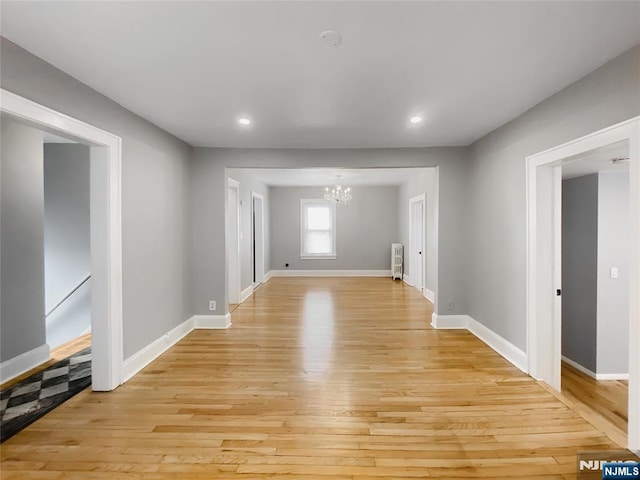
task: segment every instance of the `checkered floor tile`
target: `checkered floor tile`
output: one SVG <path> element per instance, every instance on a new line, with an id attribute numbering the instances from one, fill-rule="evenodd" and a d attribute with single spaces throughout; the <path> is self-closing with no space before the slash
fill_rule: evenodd
<path id="1" fill-rule="evenodd" d="M 91 384 L 91 351 L 89 347 L 12 386 L 0 392 L 0 441 L 4 441 Z"/>

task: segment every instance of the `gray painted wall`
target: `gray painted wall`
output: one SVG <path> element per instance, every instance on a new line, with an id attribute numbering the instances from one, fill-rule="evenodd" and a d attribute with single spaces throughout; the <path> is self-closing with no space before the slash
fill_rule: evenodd
<path id="1" fill-rule="evenodd" d="M 50 310 L 70 291 L 90 273 L 90 194 L 89 167 L 90 151 L 88 146 L 77 144 L 44 144 L 44 203 L 45 295 L 46 312 Z"/>
<path id="2" fill-rule="evenodd" d="M 469 219 L 467 249 L 464 265 L 464 275 L 469 281 L 468 309 L 463 311 L 522 349 L 526 349 L 525 289 L 526 281 L 526 204 L 525 157 L 636 116 L 640 114 L 640 46 L 636 46 L 589 75 L 534 107 L 524 114 L 474 143 L 471 148 L 472 154 L 469 171 L 468 204 Z M 441 251 L 444 244 L 442 234 L 440 239 Z M 441 207 L 446 203 L 443 197 Z M 459 191 L 465 188 L 460 184 Z"/>
<path id="3" fill-rule="evenodd" d="M 227 175 L 240 183 L 240 199 L 243 203 L 240 208 L 241 212 L 240 226 L 242 237 L 240 244 L 241 282 L 242 291 L 252 285 L 253 281 L 252 225 L 252 192 L 256 192 L 264 197 L 264 226 L 265 274 L 270 271 L 270 249 L 269 210 L 269 188 L 249 172 L 243 169 L 227 169 Z"/>
<path id="4" fill-rule="evenodd" d="M 630 179 L 628 173 L 600 172 L 598 176 L 598 231 L 597 276 L 598 285 L 597 298 L 597 373 L 628 373 L 629 295 L 629 273 L 630 258 L 629 231 L 629 193 Z M 619 279 L 610 279 L 610 267 L 619 267 Z"/>
<path id="5" fill-rule="evenodd" d="M 414 177 L 399 188 L 399 220 L 400 242 L 405 246 L 404 273 L 411 278 L 411 273 L 408 249 L 410 236 L 409 227 L 409 218 L 410 214 L 409 205 L 410 199 L 421 194 L 425 194 L 426 202 L 425 221 L 426 255 L 426 288 L 437 293 L 437 265 L 438 243 L 438 228 L 437 221 L 438 203 L 437 186 L 438 168 L 417 170 Z"/>
<path id="6" fill-rule="evenodd" d="M 192 315 L 191 211 L 189 181 L 191 147 L 56 68 L 2 37 L 1 46 L 1 87 L 122 137 L 123 298 L 124 328 L 124 358 L 129 357 Z"/>
<path id="7" fill-rule="evenodd" d="M 325 190 L 321 187 L 270 187 L 271 255 L 274 270 L 287 270 L 284 263 L 289 263 L 288 270 L 391 270 L 391 243 L 399 242 L 398 215 L 398 187 L 390 186 L 352 186 L 353 198 L 349 205 L 336 207 L 336 259 L 300 260 L 300 199 L 322 199 Z"/>
<path id="8" fill-rule="evenodd" d="M 593 174 L 562 181 L 562 354 L 595 373 L 597 364 L 597 340 L 598 246 L 598 174 Z"/>
<path id="9" fill-rule="evenodd" d="M 43 143 L 42 132 L 11 121 L 4 117 L 1 121 L 1 165 L 0 232 L 1 236 L 0 249 L 0 287 L 2 300 L 0 311 L 0 330 L 1 344 L 0 361 L 5 361 L 45 344 L 44 301 L 44 262 L 43 239 L 44 235 L 43 154 Z"/>
<path id="10" fill-rule="evenodd" d="M 215 300 L 221 305 L 226 305 L 225 269 L 226 265 L 224 221 L 225 215 L 225 167 L 244 168 L 276 167 L 280 168 L 337 167 L 355 168 L 376 167 L 439 167 L 439 211 L 438 297 L 444 304 L 454 300 L 455 308 L 451 314 L 467 312 L 466 266 L 467 262 L 465 242 L 467 221 L 466 217 L 467 203 L 468 148 L 463 147 L 384 149 L 316 149 L 310 150 L 288 149 L 232 149 L 194 148 L 191 190 L 193 195 L 194 220 L 193 224 L 194 292 L 195 314 L 208 314 L 208 300 Z M 276 268 L 275 258 L 272 258 L 272 268 Z"/>

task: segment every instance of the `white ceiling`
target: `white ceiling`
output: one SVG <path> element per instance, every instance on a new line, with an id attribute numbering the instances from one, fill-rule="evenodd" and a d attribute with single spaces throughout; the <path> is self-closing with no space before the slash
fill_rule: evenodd
<path id="1" fill-rule="evenodd" d="M 346 187 L 373 185 L 385 186 L 400 185 L 414 177 L 420 172 L 426 170 L 422 168 L 374 168 L 352 169 L 330 168 L 285 169 L 271 168 L 252 168 L 244 170 L 268 185 L 273 186 L 330 186 L 336 184 L 340 184 Z M 232 169 L 229 176 L 234 177 Z M 341 176 L 339 182 L 337 178 L 337 174 Z"/>
<path id="2" fill-rule="evenodd" d="M 640 42 L 640 2 L 597 1 L 431 2 L 301 2 L 122 2 L 2 1 L 1 34 L 128 108 L 193 145 L 253 147 L 371 147 L 467 145 Z M 335 49 L 318 40 L 318 35 L 329 28 L 342 33 L 342 44 Z M 253 120 L 251 127 L 240 128 L 236 120 L 244 114 Z M 409 116 L 420 114 L 426 119 L 420 126 L 409 125 Z"/>
<path id="3" fill-rule="evenodd" d="M 563 179 L 567 179 L 604 171 L 609 172 L 628 172 L 630 166 L 629 162 L 611 163 L 614 158 L 628 158 L 630 154 L 628 141 L 624 140 L 573 156 L 564 161 L 571 163 L 564 164 L 562 168 L 562 175 Z"/>

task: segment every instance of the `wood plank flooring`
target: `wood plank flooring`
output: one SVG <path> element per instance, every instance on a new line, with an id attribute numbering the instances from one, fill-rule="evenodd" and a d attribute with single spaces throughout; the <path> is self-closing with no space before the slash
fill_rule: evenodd
<path id="1" fill-rule="evenodd" d="M 628 381 L 596 381 L 573 367 L 563 362 L 562 367 L 562 394 L 575 404 L 575 410 L 593 420 L 594 424 L 602 429 L 613 439 L 619 443 L 627 445 L 628 413 Z"/>
<path id="2" fill-rule="evenodd" d="M 2 445 L 2 479 L 288 479 L 483 478 L 576 479 L 576 451 L 619 448 L 608 438 L 561 401 L 466 331 L 435 331 L 430 327 L 431 305 L 415 289 L 387 278 L 273 278 L 234 311 L 230 330 L 196 330 L 127 383 L 111 393 L 83 392 Z"/>

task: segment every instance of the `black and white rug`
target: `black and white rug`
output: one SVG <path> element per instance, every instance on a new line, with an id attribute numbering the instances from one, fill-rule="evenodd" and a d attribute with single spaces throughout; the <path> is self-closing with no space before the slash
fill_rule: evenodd
<path id="1" fill-rule="evenodd" d="M 79 352 L 70 356 L 0 392 L 0 443 L 14 435 L 56 407 L 86 388 L 91 384 L 91 348 L 89 347 Z"/>

